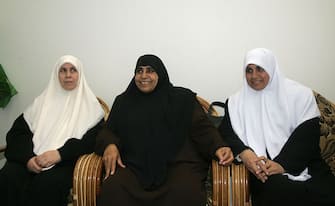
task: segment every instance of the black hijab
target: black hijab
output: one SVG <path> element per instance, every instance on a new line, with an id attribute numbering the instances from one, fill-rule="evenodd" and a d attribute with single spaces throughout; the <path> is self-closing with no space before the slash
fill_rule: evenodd
<path id="1" fill-rule="evenodd" d="M 169 162 L 173 160 L 188 135 L 191 126 L 192 116 L 196 99 L 196 94 L 187 89 L 179 87 L 175 87 L 170 83 L 167 71 L 163 63 L 157 56 L 151 55 L 143 55 L 138 59 L 135 70 L 140 66 L 151 66 L 158 75 L 158 82 L 156 88 L 150 93 L 143 93 L 137 87 L 133 78 L 130 83 L 125 92 L 118 96 L 113 104 L 110 117 L 107 123 L 116 136 L 120 137 L 120 151 L 122 160 L 130 169 L 134 171 L 143 187 L 148 190 L 155 189 L 165 181 L 167 173 L 167 167 Z"/>

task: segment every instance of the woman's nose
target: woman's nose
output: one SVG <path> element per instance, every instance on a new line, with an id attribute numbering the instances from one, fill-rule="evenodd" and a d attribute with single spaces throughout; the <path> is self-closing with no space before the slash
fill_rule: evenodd
<path id="1" fill-rule="evenodd" d="M 141 74 L 141 78 L 143 78 L 147 77 L 147 72 L 145 71 L 144 70 Z"/>
<path id="2" fill-rule="evenodd" d="M 66 71 L 66 75 L 65 73 L 66 77 L 71 77 L 71 71 Z"/>
<path id="3" fill-rule="evenodd" d="M 256 71 L 252 71 L 251 76 L 253 78 L 257 77 L 258 76 L 258 72 Z"/>

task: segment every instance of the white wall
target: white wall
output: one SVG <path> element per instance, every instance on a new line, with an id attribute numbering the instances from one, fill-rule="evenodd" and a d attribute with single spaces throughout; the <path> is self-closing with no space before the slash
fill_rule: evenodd
<path id="1" fill-rule="evenodd" d="M 116 95 L 125 89 L 132 75 L 137 57 L 145 53 L 152 53 L 161 57 L 168 69 L 171 81 L 176 85 L 189 87 L 208 100 L 223 100 L 240 88 L 242 81 L 242 63 L 245 52 L 255 47 L 265 47 L 274 51 L 278 58 L 281 70 L 288 76 L 318 91 L 335 102 L 334 81 L 335 73 L 333 61 L 335 57 L 335 0 L 329 0 L 174 0 L 37 0 L 31 1 L 9 0 L 0 0 L 0 61 L 12 82 L 19 92 L 5 109 L 0 110 L 0 144 L 5 142 L 5 135 L 14 120 L 46 86 L 55 62 L 62 54 L 72 54 L 79 57 L 83 62 L 87 79 L 95 93 L 111 105 Z"/>

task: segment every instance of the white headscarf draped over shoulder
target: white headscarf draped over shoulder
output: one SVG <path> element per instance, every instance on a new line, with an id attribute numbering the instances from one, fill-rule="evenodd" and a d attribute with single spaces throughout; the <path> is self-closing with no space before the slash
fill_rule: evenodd
<path id="1" fill-rule="evenodd" d="M 243 70 L 244 76 L 243 87 L 240 91 L 229 98 L 228 105 L 230 117 L 233 129 L 240 139 L 247 145 L 253 149 L 258 156 L 267 156 L 266 151 L 267 151 L 271 159 L 275 158 L 279 153 L 286 142 L 294 130 L 302 123 L 307 120 L 320 116 L 320 114 L 312 90 L 296 82 L 286 78 L 280 73 L 276 58 L 271 51 L 263 48 L 257 48 L 250 51 L 246 54 Z M 269 74 L 270 78 L 268 84 L 263 90 L 257 91 L 251 88 L 246 81 L 245 73 L 248 64 L 254 64 L 260 66 Z"/>
<path id="2" fill-rule="evenodd" d="M 104 117 L 104 112 L 96 97 L 87 84 L 83 71 L 83 66 L 79 59 L 70 55 L 65 55 L 58 60 L 52 73 L 50 81 L 47 87 L 24 112 L 24 118 L 29 126 L 33 134 L 34 152 L 37 155 L 41 154 L 46 151 L 53 150 L 60 148 L 68 139 L 72 138 L 81 139 L 86 132 L 88 130 L 97 124 Z M 62 88 L 58 77 L 59 69 L 66 63 L 71 63 L 77 70 L 79 75 L 77 86 L 75 89 L 69 91 Z"/>

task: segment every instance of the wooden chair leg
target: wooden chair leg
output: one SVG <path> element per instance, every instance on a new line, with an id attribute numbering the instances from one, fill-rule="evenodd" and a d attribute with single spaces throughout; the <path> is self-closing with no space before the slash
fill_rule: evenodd
<path id="1" fill-rule="evenodd" d="M 73 185 L 73 202 L 74 206 L 96 206 L 96 198 L 100 191 L 100 187 L 102 179 L 102 158 L 96 154 L 92 153 L 93 154 L 87 154 L 80 157 L 77 162 L 75 168 L 74 172 Z"/>
<path id="2" fill-rule="evenodd" d="M 213 160 L 212 162 L 213 182 L 213 206 L 228 206 L 230 201 L 230 189 L 231 185 L 230 180 L 230 167 L 224 166 L 220 166 L 217 161 Z"/>
<path id="3" fill-rule="evenodd" d="M 235 206 L 251 206 L 251 203 L 249 189 L 249 173 L 245 166 L 243 164 L 235 165 L 237 164 L 232 164 L 231 169 L 232 167 L 232 197 L 233 195 L 232 204 Z"/>

